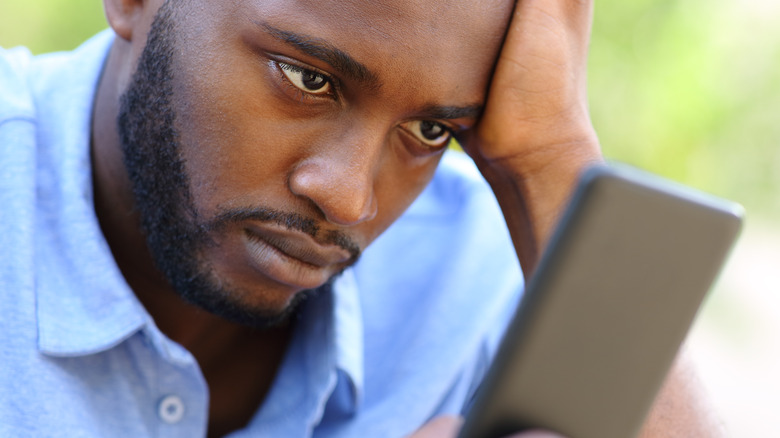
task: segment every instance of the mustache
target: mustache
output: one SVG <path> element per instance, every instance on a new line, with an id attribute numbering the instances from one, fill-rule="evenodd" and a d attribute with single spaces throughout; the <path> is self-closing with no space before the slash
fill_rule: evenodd
<path id="1" fill-rule="evenodd" d="M 289 229 L 307 234 L 322 244 L 336 245 L 350 253 L 354 262 L 359 258 L 362 251 L 359 245 L 347 234 L 338 230 L 322 230 L 317 221 L 297 213 L 281 211 L 266 207 L 248 207 L 221 210 L 215 218 L 200 227 L 205 231 L 219 231 L 230 225 L 246 221 L 271 222 Z"/>

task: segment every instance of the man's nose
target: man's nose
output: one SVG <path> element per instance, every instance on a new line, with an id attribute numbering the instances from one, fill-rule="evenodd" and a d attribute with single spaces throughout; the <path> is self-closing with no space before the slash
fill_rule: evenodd
<path id="1" fill-rule="evenodd" d="M 372 219 L 377 215 L 378 205 L 374 188 L 383 150 L 381 140 L 375 138 L 371 140 L 364 138 L 359 141 L 345 141 L 343 137 L 339 143 L 318 148 L 318 152 L 308 157 L 295 166 L 289 180 L 290 190 L 295 194 L 309 199 L 322 211 L 328 221 L 338 226 L 352 226 Z"/>

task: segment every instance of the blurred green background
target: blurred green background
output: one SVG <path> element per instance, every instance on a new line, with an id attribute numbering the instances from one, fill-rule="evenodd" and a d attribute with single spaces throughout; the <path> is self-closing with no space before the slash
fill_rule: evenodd
<path id="1" fill-rule="evenodd" d="M 734 436 L 780 436 L 780 420 L 772 408 L 780 404 L 780 260 L 780 121 L 780 0 L 598 0 L 592 40 L 589 77 L 592 115 L 607 157 L 627 162 L 704 190 L 742 202 L 749 216 L 741 241 L 688 341 L 715 402 Z M 73 48 L 106 25 L 100 0 L 0 0 L 0 47 L 24 45 L 36 53 Z"/>

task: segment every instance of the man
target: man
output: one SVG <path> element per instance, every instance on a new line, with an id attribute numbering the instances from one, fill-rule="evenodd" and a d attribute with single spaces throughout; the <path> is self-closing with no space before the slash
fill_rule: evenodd
<path id="1" fill-rule="evenodd" d="M 4 436 L 395 436 L 452 436 L 485 369 L 522 286 L 517 259 L 529 276 L 580 169 L 602 158 L 586 109 L 585 68 L 592 2 L 555 0 L 461 2 L 436 0 L 376 2 L 105 0 L 106 15 L 114 34 L 101 34 L 74 53 L 34 59 L 19 51 L 2 56 L 0 126 L 2 224 L 2 316 L 4 372 L 0 432 Z M 711 432 L 685 377 L 674 372 L 646 428 L 647 434 L 693 436 Z M 494 193 L 509 229 L 498 226 L 494 198 L 464 157 L 442 154 L 456 136 Z"/>

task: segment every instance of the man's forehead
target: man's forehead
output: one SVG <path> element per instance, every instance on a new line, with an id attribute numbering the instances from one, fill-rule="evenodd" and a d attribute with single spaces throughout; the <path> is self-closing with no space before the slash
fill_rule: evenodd
<path id="1" fill-rule="evenodd" d="M 245 0 L 244 5 L 251 20 L 268 24 L 276 28 L 319 40 L 343 51 L 375 71 L 384 79 L 389 75 L 405 75 L 411 66 L 417 71 L 435 72 L 437 77 L 454 83 L 456 78 L 468 78 L 472 81 L 485 82 L 501 43 L 513 6 L 513 0 L 466 1 L 450 0 L 393 0 L 375 1 L 353 0 Z"/>

